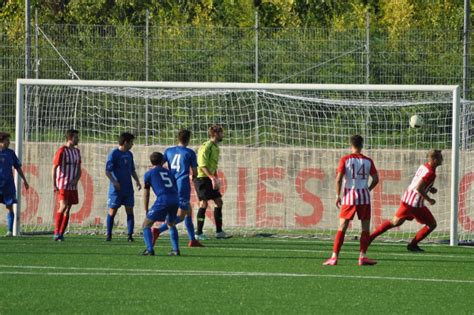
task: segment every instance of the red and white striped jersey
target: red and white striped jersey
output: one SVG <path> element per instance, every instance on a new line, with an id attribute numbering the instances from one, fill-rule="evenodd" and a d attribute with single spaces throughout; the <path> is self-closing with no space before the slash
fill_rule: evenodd
<path id="1" fill-rule="evenodd" d="M 344 174 L 344 191 L 342 199 L 342 205 L 363 205 L 370 204 L 370 193 L 368 187 L 368 183 L 369 175 L 373 176 L 378 173 L 372 160 L 362 154 L 350 154 L 341 158 L 336 172 Z"/>
<path id="2" fill-rule="evenodd" d="M 402 197 L 402 202 L 412 207 L 419 208 L 424 206 L 424 198 L 419 193 L 416 189 L 422 180 L 426 184 L 425 193 L 429 192 L 434 183 L 436 176 L 435 170 L 427 163 L 420 166 L 417 171 L 411 183 L 408 188 L 405 192 Z"/>
<path id="3" fill-rule="evenodd" d="M 53 165 L 58 167 L 56 170 L 56 184 L 58 189 L 71 190 L 77 190 L 77 185 L 73 184 L 72 182 L 78 175 L 81 165 L 81 158 L 79 149 L 75 148 L 70 148 L 66 146 L 62 146 L 56 153 L 53 161 Z"/>

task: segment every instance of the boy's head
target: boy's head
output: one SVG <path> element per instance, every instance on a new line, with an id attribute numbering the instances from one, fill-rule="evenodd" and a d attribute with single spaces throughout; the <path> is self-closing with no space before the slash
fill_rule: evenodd
<path id="1" fill-rule="evenodd" d="M 359 135 L 352 135 L 350 139 L 350 144 L 353 149 L 360 150 L 363 148 L 363 137 Z"/>
<path id="2" fill-rule="evenodd" d="M 67 129 L 65 136 L 67 141 L 70 141 L 74 144 L 72 145 L 77 145 L 79 142 L 79 131 L 74 129 L 69 129 L 68 131 Z"/>
<path id="3" fill-rule="evenodd" d="M 183 144 L 184 145 L 188 145 L 190 140 L 191 134 L 191 133 L 189 130 L 185 129 L 180 129 L 178 133 L 178 139 L 179 143 Z"/>
<path id="4" fill-rule="evenodd" d="M 209 138 L 214 139 L 218 142 L 221 142 L 223 139 L 224 135 L 224 131 L 222 126 L 218 125 L 211 125 L 208 130 L 208 134 Z"/>
<path id="5" fill-rule="evenodd" d="M 429 161 L 430 164 L 436 167 L 437 166 L 442 165 L 443 161 L 442 151 L 433 149 L 428 152 L 427 157 Z"/>
<path id="6" fill-rule="evenodd" d="M 10 143 L 10 134 L 5 132 L 0 132 L 0 145 L 4 148 L 8 148 L 8 147 Z"/>
<path id="7" fill-rule="evenodd" d="M 132 134 L 127 132 L 122 132 L 124 133 L 121 133 L 118 140 L 118 144 L 121 146 L 125 146 L 127 150 L 131 148 L 133 145 L 133 141 L 135 138 L 136 137 Z"/>
<path id="8" fill-rule="evenodd" d="M 158 152 L 153 152 L 150 156 L 150 161 L 153 166 L 159 166 L 163 165 L 163 160 L 164 158 L 162 153 Z"/>

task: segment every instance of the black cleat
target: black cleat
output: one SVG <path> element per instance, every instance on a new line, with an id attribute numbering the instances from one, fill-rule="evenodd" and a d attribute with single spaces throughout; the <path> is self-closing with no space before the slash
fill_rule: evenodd
<path id="1" fill-rule="evenodd" d="M 130 242 L 134 242 L 134 239 L 131 233 L 130 235 L 129 233 L 127 241 Z"/>
<path id="2" fill-rule="evenodd" d="M 169 252 L 168 255 L 169 256 L 180 256 L 180 252 L 179 250 L 175 251 L 173 250 Z"/>
<path id="3" fill-rule="evenodd" d="M 112 238 L 112 236 L 111 235 L 107 235 L 105 241 L 107 242 L 111 242 Z"/>
<path id="4" fill-rule="evenodd" d="M 155 252 L 152 250 L 153 251 L 149 251 L 145 249 L 141 254 L 143 256 L 155 256 Z"/>
<path id="5" fill-rule="evenodd" d="M 413 252 L 423 252 L 425 251 L 416 244 L 412 245 L 414 244 L 411 244 L 411 243 L 407 245 L 407 250 Z"/>

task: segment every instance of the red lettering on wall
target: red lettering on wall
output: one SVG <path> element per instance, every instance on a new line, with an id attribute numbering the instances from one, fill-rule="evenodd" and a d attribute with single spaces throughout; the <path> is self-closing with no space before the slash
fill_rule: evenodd
<path id="1" fill-rule="evenodd" d="M 303 201 L 311 205 L 313 209 L 312 215 L 303 216 L 296 214 L 295 217 L 296 224 L 303 226 L 308 226 L 315 225 L 321 220 L 324 210 L 323 204 L 318 196 L 310 192 L 305 188 L 305 184 L 308 180 L 313 179 L 323 180 L 325 176 L 324 172 L 320 169 L 313 168 L 304 169 L 299 172 L 295 180 L 296 191 L 300 196 Z"/>
<path id="2" fill-rule="evenodd" d="M 274 227 L 283 227 L 283 216 L 269 216 L 266 211 L 266 204 L 271 203 L 282 203 L 284 199 L 283 194 L 279 193 L 272 192 L 268 192 L 264 182 L 269 179 L 276 180 L 285 178 L 285 170 L 281 168 L 258 168 L 257 191 L 256 219 L 256 227 L 265 227 L 269 226 Z"/>
<path id="3" fill-rule="evenodd" d="M 21 222 L 25 223 L 31 221 L 36 215 L 38 210 L 39 204 L 39 196 L 35 189 L 30 186 L 28 190 L 25 189 L 23 184 L 22 186 L 21 193 L 24 198 L 26 202 L 26 206 L 21 212 Z M 25 174 L 30 174 L 38 178 L 38 167 L 35 165 L 26 165 L 21 168 Z M 27 178 L 28 180 L 28 175 Z"/>
<path id="4" fill-rule="evenodd" d="M 84 200 L 81 207 L 79 211 L 70 214 L 70 219 L 72 223 L 82 224 L 85 219 L 89 218 L 91 213 L 92 205 L 94 197 L 94 190 L 92 178 L 84 168 L 81 168 L 81 174 L 80 183 L 82 184 L 84 195 Z"/>
<path id="5" fill-rule="evenodd" d="M 466 198 L 469 190 L 474 181 L 474 172 L 471 172 L 464 175 L 461 180 L 460 185 L 459 198 L 459 202 L 458 221 L 466 231 L 474 231 L 474 220 L 467 215 L 469 206 L 471 207 L 474 205 L 471 203 L 468 205 L 466 201 Z"/>
<path id="6" fill-rule="evenodd" d="M 245 226 L 246 224 L 247 213 L 246 208 L 246 200 L 247 190 L 246 192 L 247 186 L 246 188 L 247 168 L 238 167 L 237 192 L 237 226 Z"/>
<path id="7" fill-rule="evenodd" d="M 401 170 L 378 170 L 379 180 L 378 185 L 374 188 L 373 197 L 373 213 L 372 217 L 374 226 L 380 225 L 384 220 L 382 217 L 382 209 L 384 205 L 399 205 L 400 201 L 400 194 L 383 194 L 385 181 L 400 181 L 401 177 Z"/>

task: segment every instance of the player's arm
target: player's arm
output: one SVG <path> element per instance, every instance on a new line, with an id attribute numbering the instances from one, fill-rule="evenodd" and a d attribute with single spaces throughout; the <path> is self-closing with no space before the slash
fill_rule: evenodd
<path id="1" fill-rule="evenodd" d="M 145 213 L 147 213 L 149 208 L 150 191 L 150 187 L 146 184 L 145 183 L 144 192 L 144 207 Z"/>
<path id="2" fill-rule="evenodd" d="M 19 166 L 15 166 L 15 168 L 18 173 L 20 177 L 23 181 L 24 185 L 27 190 L 29 189 L 29 185 L 23 172 L 21 166 L 17 165 Z"/>
<path id="3" fill-rule="evenodd" d="M 141 190 L 142 186 L 141 184 L 138 176 L 135 169 L 133 169 L 132 174 L 131 174 L 134 179 L 136 183 L 136 185 L 138 188 L 138 190 Z"/>
<path id="4" fill-rule="evenodd" d="M 426 192 L 426 183 L 422 180 L 421 179 L 418 185 L 415 190 L 431 205 L 434 205 L 436 201 L 428 196 Z"/>
<path id="5" fill-rule="evenodd" d="M 429 191 L 430 193 L 435 194 L 436 194 L 438 190 L 434 187 L 431 187 Z"/>
<path id="6" fill-rule="evenodd" d="M 105 173 L 105 174 L 108 178 L 114 187 L 117 191 L 120 190 L 120 183 L 115 179 L 113 175 L 110 171 L 106 170 Z"/>
<path id="7" fill-rule="evenodd" d="M 53 189 L 54 191 L 58 191 L 58 188 L 56 184 L 56 174 L 57 168 L 60 166 L 58 165 L 53 165 L 52 170 Z"/>
<path id="8" fill-rule="evenodd" d="M 340 197 L 342 186 L 343 179 L 344 175 L 342 172 L 338 172 L 336 176 L 336 207 L 338 207 L 339 208 L 341 204 L 341 197 Z"/>
<path id="9" fill-rule="evenodd" d="M 193 167 L 189 168 L 191 169 L 191 177 L 193 181 L 197 178 L 197 167 Z"/>
<path id="10" fill-rule="evenodd" d="M 371 183 L 368 188 L 369 191 L 372 191 L 376 186 L 379 182 L 379 177 L 377 172 L 374 173 L 376 174 L 371 175 L 372 179 Z"/>

